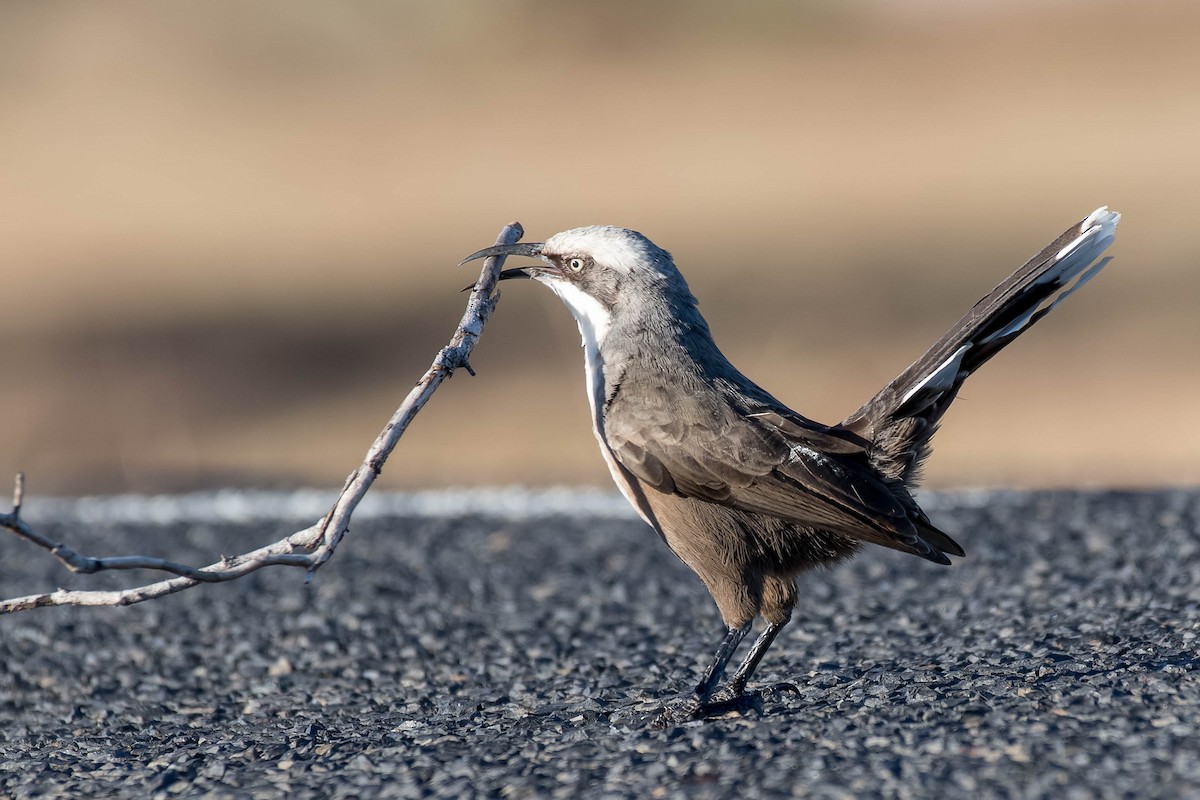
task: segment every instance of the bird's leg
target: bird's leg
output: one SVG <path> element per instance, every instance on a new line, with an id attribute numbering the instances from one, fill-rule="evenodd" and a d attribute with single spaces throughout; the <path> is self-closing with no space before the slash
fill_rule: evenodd
<path id="1" fill-rule="evenodd" d="M 736 700 L 742 696 L 747 683 L 752 676 L 767 651 L 779 633 L 787 623 L 786 618 L 783 622 L 775 623 L 769 623 L 757 639 L 729 682 L 717 694 L 710 705 L 723 704 Z"/>
<path id="2" fill-rule="evenodd" d="M 737 647 L 752 627 L 752 620 L 737 628 L 729 628 L 715 654 L 712 662 L 694 691 L 694 696 L 701 705 L 711 697 Z"/>
<path id="3" fill-rule="evenodd" d="M 704 707 L 712 695 L 737 647 L 752 627 L 753 619 L 740 626 L 729 628 L 717 650 L 711 663 L 691 695 L 665 709 L 656 721 L 656 726 L 663 727 L 693 719 Z"/>

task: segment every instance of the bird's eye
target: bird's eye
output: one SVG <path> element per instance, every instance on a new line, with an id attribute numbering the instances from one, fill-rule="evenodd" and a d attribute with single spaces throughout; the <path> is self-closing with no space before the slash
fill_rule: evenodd
<path id="1" fill-rule="evenodd" d="M 569 258 L 568 265 L 570 270 L 577 273 L 582 271 L 585 265 L 584 259 L 578 257 Z"/>

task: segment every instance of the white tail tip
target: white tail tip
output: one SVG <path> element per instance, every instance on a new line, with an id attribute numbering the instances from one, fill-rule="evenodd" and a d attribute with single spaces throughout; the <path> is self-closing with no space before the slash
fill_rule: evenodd
<path id="1" fill-rule="evenodd" d="M 1115 227 L 1120 219 L 1120 214 L 1116 212 L 1110 212 L 1107 206 L 1102 206 L 1091 213 L 1083 220 L 1080 226 L 1080 232 L 1083 233 L 1094 227 Z"/>

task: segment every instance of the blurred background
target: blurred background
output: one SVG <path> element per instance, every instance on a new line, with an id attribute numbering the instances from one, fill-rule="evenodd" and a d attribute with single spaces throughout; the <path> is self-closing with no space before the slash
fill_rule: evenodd
<path id="1" fill-rule="evenodd" d="M 1200 5 L 1193 2 L 798 0 L 638 2 L 329 2 L 280 0 L 271 3 L 9 2 L 0 5 L 0 475 L 26 469 L 31 492 L 58 494 L 241 487 L 338 486 L 455 327 L 477 268 L 454 266 L 517 218 L 536 242 L 561 229 L 604 222 L 638 229 L 674 253 L 730 359 L 787 403 L 820 421 L 837 422 L 903 368 L 987 290 L 1070 224 L 1105 203 L 1125 214 L 1110 268 L 971 380 L 946 420 L 928 470 L 928 485 L 1103 486 L 1175 484 L 1200 481 L 1200 269 Z M 405 436 L 382 477 L 389 489 L 468 484 L 599 484 L 609 480 L 592 438 L 575 323 L 549 291 L 511 284 L 472 361 L 479 374 L 446 383 Z"/>

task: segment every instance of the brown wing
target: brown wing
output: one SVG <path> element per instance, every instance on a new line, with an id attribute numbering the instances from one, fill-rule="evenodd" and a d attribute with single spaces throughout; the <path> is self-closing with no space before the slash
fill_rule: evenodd
<path id="1" fill-rule="evenodd" d="M 813 527 L 827 529 L 941 561 L 946 558 L 921 537 L 928 520 L 911 517 L 915 504 L 903 502 L 867 465 L 865 443 L 848 433 L 816 424 L 782 407 L 749 407 L 732 393 L 662 391 L 640 386 L 635 402 L 621 392 L 611 398 L 605 417 L 605 437 L 616 459 L 641 481 L 656 490 L 704 500 Z"/>

